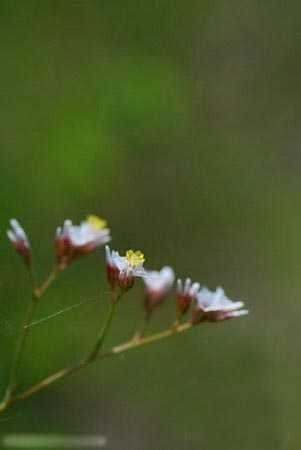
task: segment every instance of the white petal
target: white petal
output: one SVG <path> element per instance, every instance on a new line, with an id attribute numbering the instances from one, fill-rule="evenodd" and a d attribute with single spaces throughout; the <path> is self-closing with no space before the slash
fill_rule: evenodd
<path id="1" fill-rule="evenodd" d="M 177 279 L 177 291 L 180 293 L 183 289 L 183 284 L 181 279 Z"/>
<path id="2" fill-rule="evenodd" d="M 17 237 L 16 236 L 13 232 L 14 231 L 8 230 L 7 233 L 8 239 L 13 243 L 15 243 L 17 241 Z"/>
<path id="3" fill-rule="evenodd" d="M 230 314 L 231 317 L 237 317 L 241 316 L 248 315 L 249 311 L 246 309 L 241 309 L 243 310 L 232 311 Z"/>
<path id="4" fill-rule="evenodd" d="M 191 280 L 192 279 L 188 278 L 185 280 L 184 289 L 184 293 L 188 293 L 189 290 L 191 285 Z"/>

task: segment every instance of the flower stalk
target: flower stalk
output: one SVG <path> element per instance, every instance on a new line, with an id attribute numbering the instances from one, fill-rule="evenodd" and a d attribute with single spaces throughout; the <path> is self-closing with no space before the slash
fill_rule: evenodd
<path id="1" fill-rule="evenodd" d="M 18 386 L 17 381 L 19 368 L 25 347 L 27 337 L 28 337 L 30 326 L 29 326 L 33 319 L 39 300 L 45 292 L 55 280 L 59 272 L 59 268 L 56 264 L 50 273 L 40 287 L 37 287 L 33 271 L 31 264 L 28 268 L 30 280 L 32 287 L 32 296 L 27 308 L 23 322 L 18 337 L 9 375 L 8 382 L 3 401 L 0 404 L 0 413 L 7 408 L 11 403 Z"/>
<path id="2" fill-rule="evenodd" d="M 54 264 L 54 265 L 48 276 L 46 278 L 42 284 L 34 289 L 34 296 L 38 299 L 40 299 L 57 278 L 60 272 L 64 271 L 64 267 L 57 265 L 59 264 Z"/>
<path id="3" fill-rule="evenodd" d="M 99 354 L 95 352 L 93 356 L 85 359 L 73 365 L 60 370 L 42 380 L 19 394 L 12 395 L 9 401 L 6 405 L 0 405 L 0 413 L 16 402 L 22 401 L 30 397 L 47 388 L 56 382 L 78 372 L 96 361 L 115 356 L 136 348 L 148 345 L 157 341 L 180 334 L 187 331 L 193 327 L 192 322 L 187 322 L 180 325 L 176 328 L 173 326 L 161 332 L 153 334 L 149 336 L 138 339 L 132 339 L 122 344 L 115 346 L 110 349 Z"/>
<path id="4" fill-rule="evenodd" d="M 111 300 L 109 304 L 109 308 L 107 317 L 102 326 L 100 333 L 94 346 L 92 350 L 88 355 L 85 360 L 87 363 L 91 362 L 96 359 L 104 343 L 104 341 L 108 334 L 115 314 L 118 300 L 122 297 L 122 292 L 118 293 L 117 291 L 112 289 L 111 294 Z"/>
<path id="5" fill-rule="evenodd" d="M 93 346 L 89 353 L 77 362 L 49 375 L 20 392 L 18 385 L 18 374 L 31 324 L 38 304 L 41 298 L 56 279 L 58 275 L 77 259 L 90 253 L 99 247 L 103 246 L 111 240 L 110 231 L 105 220 L 95 216 L 89 216 L 79 225 L 75 225 L 69 220 L 65 220 L 63 226 L 57 229 L 54 242 L 55 246 L 56 262 L 49 274 L 41 285 L 37 285 L 33 270 L 31 245 L 25 232 L 16 219 L 10 220 L 11 228 L 8 232 L 8 237 L 12 245 L 23 260 L 28 270 L 32 289 L 32 296 L 27 308 L 17 341 L 4 398 L 0 405 L 0 413 L 4 412 L 13 404 L 26 399 L 47 388 L 59 380 L 64 379 L 99 360 L 121 354 L 139 347 L 143 347 L 153 343 L 185 332 L 202 322 L 216 322 L 245 315 L 249 312 L 241 307 L 245 304 L 240 301 L 233 301 L 228 298 L 222 288 L 211 291 L 204 287 L 200 288 L 199 282 L 193 283 L 189 277 L 183 282 L 178 278 L 175 296 L 176 322 L 168 328 L 158 333 L 146 335 L 146 331 L 152 316 L 166 300 L 173 288 L 175 277 L 174 269 L 165 265 L 160 271 L 144 269 L 145 256 L 141 251 L 128 250 L 123 256 L 106 246 L 106 264 L 107 280 L 111 288 L 108 312 Z M 104 343 L 110 331 L 119 300 L 133 287 L 139 277 L 144 283 L 144 320 L 142 326 L 131 339 L 107 350 L 103 350 Z M 192 310 L 191 318 L 182 323 L 182 319 L 189 310 Z"/>

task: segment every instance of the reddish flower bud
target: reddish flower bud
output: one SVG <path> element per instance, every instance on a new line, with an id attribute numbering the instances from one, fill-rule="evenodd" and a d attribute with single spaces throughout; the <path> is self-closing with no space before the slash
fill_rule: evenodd
<path id="1" fill-rule="evenodd" d="M 173 284 L 175 276 L 172 268 L 168 266 L 164 266 L 160 271 L 147 271 L 143 279 L 146 287 L 145 292 L 145 307 L 147 312 L 151 312 L 155 308 L 163 303 L 167 295 Z"/>
<path id="2" fill-rule="evenodd" d="M 32 253 L 30 243 L 26 234 L 24 230 L 16 219 L 11 219 L 10 221 L 11 229 L 7 231 L 8 238 L 17 252 L 22 256 L 26 265 L 30 266 L 32 261 Z"/>
<path id="3" fill-rule="evenodd" d="M 184 286 L 181 279 L 177 279 L 177 294 L 176 292 L 177 300 L 177 305 L 179 313 L 179 315 L 184 315 L 188 310 L 192 302 L 192 301 L 196 299 L 196 296 L 200 288 L 200 284 L 198 283 L 192 283 L 190 277 L 185 280 Z"/>

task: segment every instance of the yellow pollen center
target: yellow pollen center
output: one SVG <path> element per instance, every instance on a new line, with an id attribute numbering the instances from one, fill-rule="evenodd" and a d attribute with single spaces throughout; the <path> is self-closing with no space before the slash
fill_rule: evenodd
<path id="1" fill-rule="evenodd" d="M 93 229 L 97 230 L 101 230 L 107 227 L 107 223 L 105 220 L 94 215 L 89 215 L 86 220 L 87 222 Z"/>
<path id="2" fill-rule="evenodd" d="M 129 250 L 126 253 L 126 258 L 130 266 L 135 267 L 142 265 L 145 261 L 145 259 L 144 255 L 141 251 L 137 251 Z"/>

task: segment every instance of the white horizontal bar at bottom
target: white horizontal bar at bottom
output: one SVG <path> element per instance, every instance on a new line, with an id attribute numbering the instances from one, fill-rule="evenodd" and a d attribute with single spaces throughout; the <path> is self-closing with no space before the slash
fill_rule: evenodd
<path id="1" fill-rule="evenodd" d="M 41 434 L 8 434 L 0 438 L 0 443 L 2 444 L 2 448 L 38 448 L 42 449 L 55 448 L 79 448 L 83 449 L 90 448 L 103 448 L 106 443 L 106 438 L 98 435 L 63 435 Z"/>

